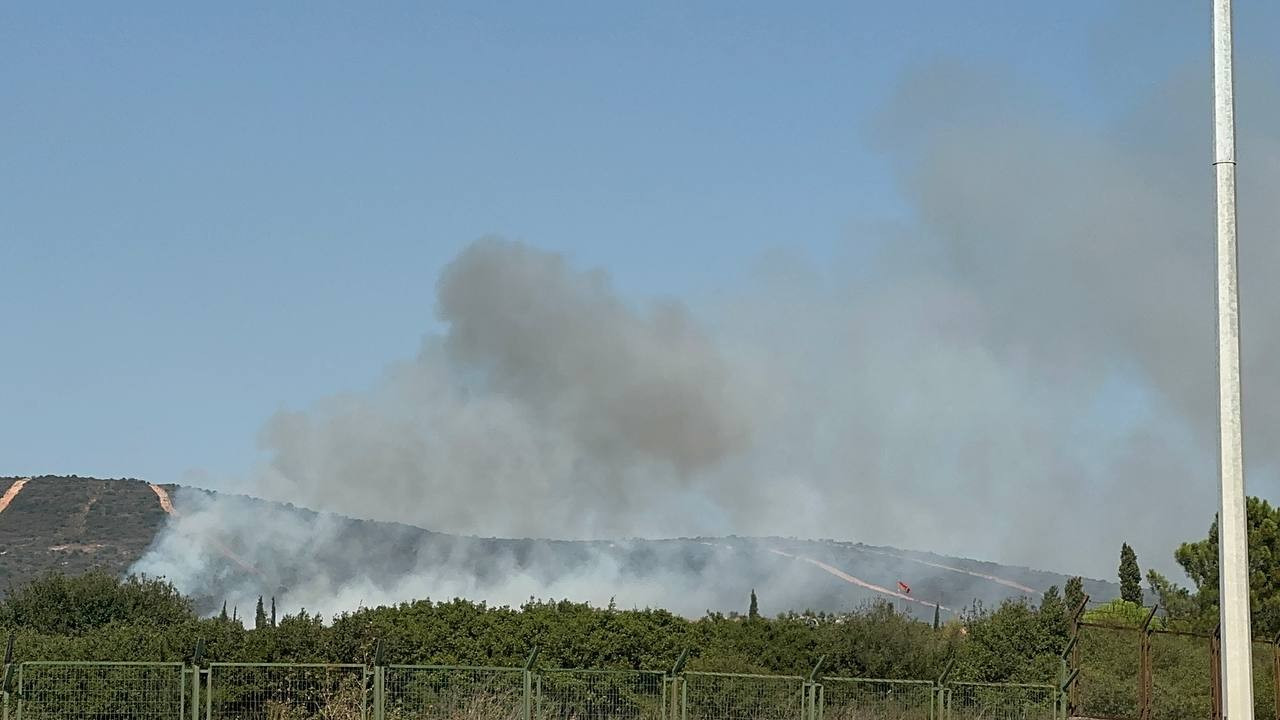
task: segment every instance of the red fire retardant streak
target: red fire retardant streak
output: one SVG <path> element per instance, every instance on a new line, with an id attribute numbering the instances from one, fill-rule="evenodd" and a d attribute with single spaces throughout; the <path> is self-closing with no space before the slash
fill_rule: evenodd
<path id="1" fill-rule="evenodd" d="M 928 607 L 935 607 L 934 603 L 921 600 L 860 579 L 825 563 L 809 558 L 791 554 L 771 548 L 770 552 L 778 555 L 803 561 L 811 564 L 847 582 L 872 591 L 903 600 L 919 604 Z M 943 610 L 951 611 L 946 606 L 938 606 Z"/>
<path id="2" fill-rule="evenodd" d="M 3 496 L 0 496 L 0 512 L 3 512 L 17 496 L 24 486 L 29 482 L 29 478 L 25 478 L 14 481 L 6 491 Z"/>
<path id="3" fill-rule="evenodd" d="M 932 562 L 920 559 L 903 556 L 892 553 L 864 548 L 857 548 L 863 552 L 873 553 L 949 571 L 960 573 L 987 580 L 1033 595 L 1037 593 L 1035 589 L 1010 580 L 987 574 Z"/>
<path id="4" fill-rule="evenodd" d="M 238 556 L 226 546 L 214 538 L 208 537 L 208 541 L 213 547 L 243 570 L 252 574 L 265 581 L 266 577 L 262 572 Z M 169 515 L 176 518 L 181 516 L 174 507 L 167 491 L 158 485 L 150 483 L 150 488 L 156 495 L 163 510 Z"/>

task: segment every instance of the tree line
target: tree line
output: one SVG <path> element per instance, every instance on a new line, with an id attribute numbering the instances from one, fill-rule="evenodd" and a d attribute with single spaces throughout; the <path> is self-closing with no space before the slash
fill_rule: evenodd
<path id="1" fill-rule="evenodd" d="M 950 662 L 954 680 L 1050 682 L 1058 678 L 1059 657 L 1070 637 L 1072 612 L 1085 599 L 1079 577 L 1032 600 L 1011 600 L 991 609 L 975 605 L 947 622 L 918 620 L 885 603 L 870 603 L 846 613 L 789 612 L 770 618 L 761 613 L 755 591 L 744 602 L 744 614 L 709 613 L 691 620 L 661 609 L 627 610 L 594 607 L 568 600 L 530 600 L 517 608 L 460 600 L 423 600 L 349 612 L 327 619 L 306 611 L 278 616 L 273 598 L 259 599 L 250 629 L 235 607 L 212 618 L 199 618 L 192 601 L 163 579 L 89 574 L 73 577 L 51 574 L 10 589 L 0 604 L 0 630 L 16 632 L 17 659 L 182 661 L 189 656 L 197 638 L 204 639 L 207 660 L 231 662 L 371 662 L 374 644 L 382 641 L 386 663 L 520 666 L 536 644 L 544 667 L 665 669 L 687 648 L 690 652 L 689 669 L 738 672 L 806 674 L 820 655 L 827 675 L 935 679 Z M 1142 622 L 1144 598 L 1158 602 L 1163 626 L 1210 630 L 1216 618 L 1217 584 L 1216 524 L 1205 539 L 1182 544 L 1174 555 L 1192 583 L 1182 588 L 1154 571 L 1148 573 L 1145 598 L 1136 553 L 1127 543 L 1121 547 L 1120 598 L 1105 609 L 1122 622 Z M 1280 632 L 1280 511 L 1253 497 L 1248 502 L 1251 574 L 1255 629 L 1265 637 Z"/>

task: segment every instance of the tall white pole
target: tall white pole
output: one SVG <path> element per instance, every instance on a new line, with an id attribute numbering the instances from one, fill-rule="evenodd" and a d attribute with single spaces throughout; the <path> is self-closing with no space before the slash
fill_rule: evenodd
<path id="1" fill-rule="evenodd" d="M 1247 535 L 1242 444 L 1236 217 L 1236 166 L 1232 62 L 1233 58 L 1231 0 L 1213 0 L 1213 45 L 1216 195 L 1217 199 L 1217 305 L 1221 503 L 1219 517 L 1219 549 L 1222 688 L 1223 715 L 1226 720 L 1253 719 L 1252 677 Z"/>

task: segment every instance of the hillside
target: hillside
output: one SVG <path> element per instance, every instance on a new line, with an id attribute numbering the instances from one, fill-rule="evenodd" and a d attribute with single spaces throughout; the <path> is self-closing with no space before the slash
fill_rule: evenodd
<path id="1" fill-rule="evenodd" d="M 1068 577 L 1057 573 L 849 542 L 764 538 L 686 538 L 659 540 L 565 541 L 460 537 L 401 524 L 352 519 L 255 499 L 167 485 L 160 494 L 144 481 L 45 476 L 29 479 L 0 514 L 0 583 L 20 583 L 50 569 L 75 574 L 95 568 L 119 575 L 131 569 L 166 575 L 210 612 L 227 600 L 246 607 L 259 595 L 278 596 L 283 604 L 327 612 L 418 597 L 462 596 L 506 604 L 537 597 L 561 597 L 627 606 L 664 606 L 688 615 L 745 610 L 745 597 L 756 588 L 766 613 L 791 610 L 844 611 L 881 598 L 920 616 L 931 618 L 935 602 L 956 613 L 976 601 L 991 607 L 1009 597 L 1037 597 L 1050 585 L 1062 586 Z M 1116 596 L 1114 584 L 1087 580 L 1085 589 L 1097 600 Z M 168 494 L 179 519 L 172 523 L 160 500 Z M 0 492 L 11 489 L 18 478 L 0 478 Z"/>

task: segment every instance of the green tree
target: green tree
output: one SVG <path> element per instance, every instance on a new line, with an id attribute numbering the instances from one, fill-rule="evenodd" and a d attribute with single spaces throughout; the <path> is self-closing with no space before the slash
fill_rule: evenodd
<path id="1" fill-rule="evenodd" d="M 1120 595 L 1123 600 L 1139 605 L 1143 604 L 1143 598 L 1141 586 L 1142 575 L 1137 561 L 1136 554 L 1129 544 L 1123 542 L 1120 555 L 1120 563 L 1118 571 L 1120 584 Z"/>
<path id="2" fill-rule="evenodd" d="M 255 628 L 262 628 L 267 626 L 268 621 L 266 611 L 264 605 L 263 597 L 259 595 L 255 611 Z"/>
<path id="3" fill-rule="evenodd" d="M 1078 609 L 1086 597 L 1083 588 L 1083 581 L 1081 577 L 1077 576 L 1068 579 L 1064 587 L 1064 599 L 1068 613 L 1073 613 Z"/>
<path id="4" fill-rule="evenodd" d="M 1149 588 L 1158 605 L 1163 611 L 1166 625 L 1174 629 L 1210 631 L 1216 623 L 1216 617 L 1210 617 L 1203 614 L 1195 599 L 1187 588 L 1179 586 L 1166 578 L 1160 573 L 1153 569 L 1148 571 L 1147 578 Z"/>
<path id="5" fill-rule="evenodd" d="M 936 632 L 940 627 L 940 603 L 935 603 L 935 611 L 933 621 L 933 628 Z"/>
<path id="6" fill-rule="evenodd" d="M 1039 618 L 1046 632 L 1055 637 L 1060 645 L 1064 647 L 1069 633 L 1066 605 L 1060 594 L 1058 587 L 1054 585 L 1047 589 L 1042 596 L 1038 611 Z"/>
<path id="7" fill-rule="evenodd" d="M 759 619 L 758 602 L 755 590 L 751 589 L 748 617 L 749 620 L 753 621 Z"/>
<path id="8" fill-rule="evenodd" d="M 1042 682 L 1041 678 L 1052 677 L 1058 666 L 1057 652 L 1060 648 L 1059 637 L 1044 626 L 1038 614 L 1025 600 L 1007 600 L 995 611 L 988 614 L 972 611 L 966 621 L 968 632 L 967 641 L 960 646 L 954 673 L 955 679 L 997 682 Z"/>
<path id="9" fill-rule="evenodd" d="M 274 628 L 277 626 L 277 618 L 276 603 L 273 595 L 271 599 L 270 618 L 270 626 Z"/>
<path id="10" fill-rule="evenodd" d="M 1280 630 L 1280 508 L 1271 506 L 1267 501 L 1251 496 L 1246 505 L 1251 614 L 1255 633 L 1273 638 Z M 1218 614 L 1218 524 L 1215 517 L 1206 539 L 1182 544 L 1176 551 L 1175 558 L 1195 587 L 1193 597 L 1199 615 L 1212 617 Z"/>
<path id="11" fill-rule="evenodd" d="M 196 620 L 191 601 L 164 580 L 142 577 L 130 577 L 122 580 L 102 572 L 92 572 L 73 577 L 56 574 L 48 574 L 9 590 L 0 605 L 0 626 L 19 627 L 42 633 L 75 635 L 111 624 L 125 624 L 143 626 L 166 626 Z"/>
<path id="12" fill-rule="evenodd" d="M 227 604 L 224 599 L 219 617 L 219 620 L 223 622 L 228 622 L 230 619 L 227 612 Z"/>

